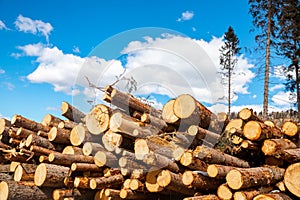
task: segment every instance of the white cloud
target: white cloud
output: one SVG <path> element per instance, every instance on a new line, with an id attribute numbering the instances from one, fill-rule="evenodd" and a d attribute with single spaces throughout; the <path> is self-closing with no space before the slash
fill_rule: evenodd
<path id="1" fill-rule="evenodd" d="M 49 40 L 49 35 L 50 33 L 53 29 L 52 25 L 50 23 L 41 21 L 42 20 L 34 20 L 30 18 L 19 15 L 17 18 L 16 22 L 15 20 L 15 25 L 18 31 L 21 31 L 27 33 L 37 34 L 39 33 L 46 37 L 47 43 Z"/>
<path id="2" fill-rule="evenodd" d="M 253 95 L 252 98 L 255 98 L 253 99 L 257 98 L 257 95 Z"/>
<path id="3" fill-rule="evenodd" d="M 283 84 L 279 84 L 277 85 L 276 85 L 270 88 L 271 93 L 272 92 L 276 90 L 283 89 L 285 86 Z"/>
<path id="4" fill-rule="evenodd" d="M 4 86 L 7 90 L 11 91 L 15 89 L 15 85 L 10 82 L 2 82 L 1 84 L 3 88 Z"/>
<path id="5" fill-rule="evenodd" d="M 182 13 L 181 12 L 181 17 L 177 19 L 178 22 L 190 20 L 194 17 L 194 12 L 192 11 L 186 11 Z"/>
<path id="6" fill-rule="evenodd" d="M 196 32 L 198 30 L 194 27 L 192 27 L 192 31 Z"/>
<path id="7" fill-rule="evenodd" d="M 8 30 L 7 26 L 5 24 L 1 19 L 0 21 L 0 30 L 4 29 L 7 30 Z"/>
<path id="8" fill-rule="evenodd" d="M 0 74 L 4 74 L 5 72 L 5 70 L 1 69 L 0 70 Z"/>
<path id="9" fill-rule="evenodd" d="M 46 110 L 49 111 L 60 111 L 61 110 L 60 107 L 53 107 L 50 106 L 46 107 Z"/>
<path id="10" fill-rule="evenodd" d="M 75 53 L 80 53 L 80 50 L 78 46 L 73 46 L 72 52 L 73 51 Z"/>
<path id="11" fill-rule="evenodd" d="M 281 91 L 277 93 L 278 94 L 273 95 L 272 100 L 276 105 L 284 107 L 290 107 L 294 102 L 295 101 L 290 99 L 292 95 L 292 93 L 290 92 L 285 92 Z"/>

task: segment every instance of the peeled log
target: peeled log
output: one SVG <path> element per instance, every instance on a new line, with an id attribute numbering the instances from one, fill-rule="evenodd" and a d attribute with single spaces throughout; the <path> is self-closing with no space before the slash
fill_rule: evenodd
<path id="1" fill-rule="evenodd" d="M 282 179 L 284 174 L 285 169 L 270 166 L 268 167 L 258 167 L 254 168 L 236 169 L 231 170 L 226 176 L 226 180 L 228 184 L 229 187 L 235 190 L 243 189 L 252 187 L 265 186 L 270 184 L 274 184 Z"/>
<path id="2" fill-rule="evenodd" d="M 298 147 L 291 141 L 287 139 L 283 138 L 281 139 L 270 139 L 264 140 L 264 142 L 262 148 L 262 152 L 266 155 L 273 155 L 276 151 L 286 149 L 293 149 Z"/>
<path id="3" fill-rule="evenodd" d="M 62 102 L 61 108 L 62 112 L 62 116 L 66 117 L 68 119 L 77 123 L 84 121 L 82 120 L 86 115 L 80 111 L 75 107 L 66 102 Z"/>
<path id="4" fill-rule="evenodd" d="M 250 140 L 256 140 L 258 141 L 270 138 L 278 138 L 282 137 L 283 134 L 282 134 L 281 130 L 275 127 L 272 127 L 274 128 L 268 126 L 263 123 L 256 121 L 250 121 L 246 123 L 243 129 L 243 133 L 246 138 Z"/>
<path id="5" fill-rule="evenodd" d="M 191 171 L 185 171 L 182 176 L 182 183 L 187 186 L 191 186 L 192 188 L 196 188 L 200 190 L 201 191 L 207 191 L 205 192 L 211 191 L 215 191 L 222 182 L 219 180 L 204 176 L 199 173 L 194 173 Z"/>
<path id="6" fill-rule="evenodd" d="M 110 117 L 112 113 L 112 110 L 108 107 L 102 104 L 99 104 L 93 107 L 93 108 L 86 117 L 86 124 L 87 128 L 92 134 L 97 135 L 103 133 L 109 129 L 109 125 Z"/>
<path id="7" fill-rule="evenodd" d="M 38 165 L 37 169 L 36 169 L 34 177 L 34 181 L 35 185 L 39 186 L 58 187 L 64 187 L 64 178 L 67 177 L 69 172 L 70 168 L 62 166 L 50 164 L 43 163 L 39 165 Z"/>
<path id="8" fill-rule="evenodd" d="M 44 124 L 38 123 L 36 122 L 28 119 L 20 115 L 15 115 L 12 117 L 11 124 L 18 127 L 22 127 L 33 131 L 36 132 L 40 131 L 39 130 L 47 132 L 50 130 L 50 127 L 46 126 L 42 125 Z"/>
<path id="9" fill-rule="evenodd" d="M 284 177 L 284 183 L 287 189 L 293 194 L 298 197 L 300 197 L 300 163 L 296 163 L 289 166 L 288 167 L 285 172 Z"/>
<path id="10" fill-rule="evenodd" d="M 283 133 L 284 134 L 288 136 L 292 136 L 291 137 L 295 136 L 298 132 L 298 127 L 296 123 L 287 121 L 288 122 L 284 122 L 284 124 L 283 124 L 281 129 Z"/>
<path id="11" fill-rule="evenodd" d="M 194 156 L 205 162 L 212 164 L 220 164 L 238 167 L 244 168 L 245 167 L 250 167 L 249 163 L 243 160 L 222 152 L 218 150 L 210 148 L 203 146 L 198 146 L 194 151 Z"/>
<path id="12" fill-rule="evenodd" d="M 25 182 L 4 181 L 3 180 L 0 184 L 0 199 L 3 200 L 16 200 L 20 199 L 33 200 L 47 200 L 51 199 L 52 190 L 48 188 L 40 188 L 36 186 L 33 184 L 29 184 Z"/>

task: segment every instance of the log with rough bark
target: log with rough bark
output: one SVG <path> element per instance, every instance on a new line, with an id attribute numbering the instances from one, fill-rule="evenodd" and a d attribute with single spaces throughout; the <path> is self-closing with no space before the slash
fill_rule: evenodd
<path id="1" fill-rule="evenodd" d="M 284 122 L 281 128 L 281 129 L 283 133 L 284 134 L 291 137 L 295 136 L 298 132 L 299 131 L 298 128 L 297 124 L 293 122 L 287 121 L 288 122 Z"/>
<path id="2" fill-rule="evenodd" d="M 52 189 L 48 188 L 40 188 L 36 186 L 35 186 L 33 182 L 24 182 L 6 181 L 2 181 L 0 184 L 0 199 L 3 200 L 15 200 L 19 199 L 34 200 L 38 199 L 41 200 L 47 200 L 51 199 Z"/>
<path id="3" fill-rule="evenodd" d="M 259 118 L 259 117 L 254 114 L 253 109 L 245 108 L 243 108 L 238 114 L 239 118 L 245 121 L 245 122 L 250 121 L 256 121 L 263 122 L 262 119 Z"/>
<path id="4" fill-rule="evenodd" d="M 42 120 L 41 124 L 44 124 L 42 125 L 52 127 L 54 126 L 58 126 L 59 123 L 63 121 L 63 120 L 50 114 L 47 114 L 47 116 L 46 114 Z"/>
<path id="5" fill-rule="evenodd" d="M 213 120 L 216 120 L 216 115 L 214 114 L 209 110 L 202 104 L 195 99 L 190 95 L 186 94 L 181 94 L 183 95 L 178 96 L 175 101 L 173 107 L 174 114 L 183 121 L 187 124 L 191 124 L 198 125 L 203 128 L 207 129 L 208 127 L 212 128 L 215 130 L 217 129 L 214 127 L 210 127 L 212 119 Z"/>
<path id="6" fill-rule="evenodd" d="M 158 168 L 154 167 L 152 167 L 152 169 L 151 167 L 146 175 L 146 180 L 145 185 L 148 191 L 153 193 L 156 192 L 161 192 L 164 188 L 159 185 L 157 181 L 157 178 L 160 173 L 162 170 Z"/>
<path id="7" fill-rule="evenodd" d="M 118 186 L 124 182 L 124 178 L 121 174 L 117 174 L 109 177 L 105 177 L 93 178 L 90 180 L 90 188 L 93 189 L 102 189 L 106 187 Z"/>
<path id="8" fill-rule="evenodd" d="M 217 191 L 217 195 L 220 199 L 225 200 L 231 200 L 233 196 L 233 190 L 232 192 L 231 187 L 230 189 L 226 183 L 225 184 L 221 184 L 218 188 Z"/>
<path id="9" fill-rule="evenodd" d="M 246 167 L 250 167 L 249 163 L 248 162 L 238 158 L 222 152 L 215 149 L 210 148 L 203 146 L 199 146 L 193 151 L 194 157 L 200 158 L 199 159 L 206 162 L 210 164 L 220 164 L 238 167 L 242 167 L 242 168 Z"/>
<path id="10" fill-rule="evenodd" d="M 90 177 L 83 176 L 83 177 L 81 176 L 79 177 L 75 177 L 74 180 L 74 186 L 75 188 L 90 189 L 90 182 L 92 178 Z"/>
<path id="11" fill-rule="evenodd" d="M 235 190 L 261 186 L 265 186 L 271 184 L 273 184 L 283 179 L 283 174 L 284 176 L 285 169 L 280 168 L 272 166 L 264 167 L 247 168 L 241 169 L 234 169 L 230 171 L 229 172 L 226 176 L 226 180 L 228 184 L 229 187 Z"/>
<path id="12" fill-rule="evenodd" d="M 234 200 L 251 200 L 256 196 L 258 195 L 267 193 L 273 190 L 273 189 L 272 185 L 271 187 L 266 186 L 268 187 L 252 188 L 251 188 L 247 190 L 236 191 L 233 196 Z"/>
<path id="13" fill-rule="evenodd" d="M 159 118 L 153 116 L 148 113 L 145 113 L 141 115 L 141 119 L 140 117 L 141 122 L 149 124 L 152 126 L 153 126 L 159 129 L 160 130 L 162 130 L 168 132 L 172 132 L 177 130 L 177 128 L 176 126 L 168 125 L 163 119 Z"/>
<path id="14" fill-rule="evenodd" d="M 26 138 L 30 135 L 32 134 L 36 134 L 36 132 L 26 129 L 22 127 L 20 127 L 16 132 L 17 139 L 18 138 Z"/>
<path id="15" fill-rule="evenodd" d="M 105 148 L 99 143 L 87 142 L 83 145 L 82 152 L 83 150 L 83 155 L 90 155 L 94 156 L 98 151 L 105 151 Z"/>
<path id="16" fill-rule="evenodd" d="M 196 192 L 197 191 L 191 188 L 190 188 L 182 182 L 182 175 L 180 174 L 176 174 L 168 170 L 162 170 L 157 176 L 157 181 L 158 185 L 169 190 L 181 193 L 187 195 L 194 195 Z"/>
<path id="17" fill-rule="evenodd" d="M 281 139 L 270 139 L 264 140 L 262 148 L 262 152 L 266 155 L 272 155 L 279 150 L 288 149 L 293 149 L 297 148 L 296 144 L 295 144 L 291 141 L 288 139 L 283 138 Z"/>
<path id="18" fill-rule="evenodd" d="M 210 192 L 215 191 L 222 182 L 222 180 L 216 179 L 211 178 L 203 175 L 200 173 L 195 172 L 191 171 L 185 171 L 182 176 L 182 183 L 187 186 L 191 186 L 192 188 L 196 188 L 200 190 L 202 192 Z"/>
<path id="19" fill-rule="evenodd" d="M 34 174 L 37 167 L 35 164 L 31 164 L 23 163 L 17 166 L 14 172 L 14 180 L 17 181 L 33 181 L 34 179 Z"/>
<path id="20" fill-rule="evenodd" d="M 295 148 L 297 149 L 287 149 L 279 150 L 272 155 L 279 159 L 284 160 L 290 163 L 295 163 L 300 161 L 300 148 Z"/>
<path id="21" fill-rule="evenodd" d="M 295 196 L 300 197 L 300 163 L 295 163 L 291 165 L 287 167 L 287 168 L 284 175 L 284 183 L 289 192 L 290 192 L 295 195 Z"/>
<path id="22" fill-rule="evenodd" d="M 38 146 L 34 145 L 33 145 L 30 146 L 30 151 L 34 152 L 35 155 L 40 155 L 38 156 L 43 155 L 49 156 L 48 155 L 53 152 L 55 151 L 51 150 Z"/>
<path id="23" fill-rule="evenodd" d="M 95 194 L 93 191 L 87 190 L 83 190 L 74 188 L 72 189 L 54 189 L 52 193 L 52 196 L 53 200 L 65 200 L 67 198 L 72 197 L 76 199 L 77 200 L 83 200 L 94 199 L 92 198 L 96 195 Z"/>
<path id="24" fill-rule="evenodd" d="M 14 115 L 11 120 L 11 124 L 17 127 L 22 127 L 35 132 L 38 132 L 39 130 L 47 132 L 50 130 L 50 127 L 46 126 L 42 125 L 44 124 L 38 123 L 36 122 L 26 118 L 20 115 Z"/>
<path id="25" fill-rule="evenodd" d="M 145 165 L 140 162 L 141 161 L 137 162 L 139 161 L 133 159 L 129 157 L 123 157 L 125 156 L 121 157 L 118 161 L 119 166 L 122 168 L 126 168 L 131 170 L 134 169 L 141 169 L 145 170 L 146 169 Z"/>
<path id="26" fill-rule="evenodd" d="M 67 146 L 63 149 L 62 154 L 70 154 L 75 155 L 73 154 L 80 155 L 84 155 L 83 153 L 83 149 L 79 147 L 71 146 Z"/>
<path id="27" fill-rule="evenodd" d="M 34 177 L 34 181 L 35 185 L 39 186 L 58 187 L 64 187 L 64 178 L 67 177 L 70 169 L 69 167 L 65 167 L 63 166 L 50 164 L 42 163 L 37 166 Z"/>
<path id="28" fill-rule="evenodd" d="M 68 154 L 64 154 L 57 152 L 53 152 L 49 154 L 48 159 L 50 163 L 67 166 L 71 166 L 73 162 L 74 163 L 86 163 L 93 164 L 94 162 L 94 157 L 90 156 L 80 155 L 75 154 L 75 155 Z"/>
<path id="29" fill-rule="evenodd" d="M 131 200 L 135 199 L 139 200 L 139 199 L 143 200 L 144 199 L 155 199 L 155 195 L 151 194 L 146 194 L 142 192 L 131 191 L 133 190 L 123 188 L 123 189 L 120 190 L 119 195 L 121 199 L 133 199 Z"/>
<path id="30" fill-rule="evenodd" d="M 182 200 L 219 200 L 221 199 L 217 196 L 213 194 L 208 194 L 210 195 L 203 195 L 191 197 L 187 197 Z"/>
<path id="31" fill-rule="evenodd" d="M 208 146 L 212 147 L 219 141 L 220 137 L 220 135 L 211 131 L 207 130 L 195 125 L 192 125 L 188 128 L 187 133 L 188 135 L 193 136 L 195 137 L 194 141 L 197 142 L 197 140 L 199 140 L 203 142 L 203 144 Z M 192 142 L 191 146 L 195 145 Z"/>
<path id="32" fill-rule="evenodd" d="M 54 145 L 47 139 L 42 137 L 35 134 L 31 134 L 27 137 L 26 142 L 26 147 L 30 147 L 30 146 L 34 145 L 46 148 L 50 150 L 54 150 L 56 149 Z"/>
<path id="33" fill-rule="evenodd" d="M 77 123 L 82 122 L 86 115 L 75 107 L 66 102 L 62 102 L 61 108 L 62 114 L 62 116 L 66 117 L 68 119 Z"/>
<path id="34" fill-rule="evenodd" d="M 72 129 L 70 133 L 70 141 L 73 146 L 79 146 L 85 143 L 86 142 L 97 142 L 99 139 L 99 137 L 95 135 L 93 135 L 88 131 L 86 127 L 85 127 L 81 124 L 79 124 Z"/>
<path id="35" fill-rule="evenodd" d="M 0 167 L 0 173 L 4 173 L 2 172 L 6 173 L 11 172 L 10 169 L 10 164 L 1 164 Z"/>
<path id="36" fill-rule="evenodd" d="M 243 133 L 246 138 L 250 140 L 256 140 L 258 141 L 270 138 L 279 138 L 283 136 L 281 130 L 276 127 L 271 128 L 273 127 L 268 126 L 261 122 L 255 121 L 250 121 L 245 124 L 243 129 Z"/>
<path id="37" fill-rule="evenodd" d="M 202 161 L 198 158 L 194 157 L 192 150 L 186 150 L 188 151 L 184 152 L 182 156 L 181 155 L 180 163 L 184 166 L 188 167 L 189 169 L 201 171 L 206 171 L 207 169 L 207 163 L 206 163 Z"/>
<path id="38" fill-rule="evenodd" d="M 261 194 L 254 197 L 253 200 L 292 200 L 292 198 L 291 198 L 287 195 L 283 193 L 271 193 L 269 194 Z"/>
<path id="39" fill-rule="evenodd" d="M 216 178 L 221 178 L 219 179 L 226 177 L 226 176 L 230 170 L 234 169 L 237 167 L 229 166 L 213 164 L 211 164 L 207 166 L 207 173 L 209 177 Z"/>
<path id="40" fill-rule="evenodd" d="M 103 104 L 99 104 L 95 106 L 94 106 L 92 110 L 90 111 L 86 117 L 86 124 L 87 128 L 92 134 L 97 135 L 103 133 L 109 129 L 109 125 L 110 117 L 112 113 L 112 109 Z"/>
<path id="41" fill-rule="evenodd" d="M 69 120 L 66 120 L 61 122 L 56 126 L 59 128 L 72 130 L 70 129 L 74 128 L 77 124 L 78 123 Z"/>
<path id="42" fill-rule="evenodd" d="M 57 143 L 69 145 L 71 144 L 70 139 L 70 135 L 71 131 L 66 129 L 56 128 L 58 127 L 52 127 L 50 131 L 48 133 L 48 137 L 49 141 Z"/>
<path id="43" fill-rule="evenodd" d="M 97 166 L 102 167 L 102 166 L 117 167 L 118 165 L 118 159 L 113 153 L 106 151 L 99 151 L 95 154 L 94 158 L 94 162 Z"/>
<path id="44" fill-rule="evenodd" d="M 103 170 L 104 169 L 99 167 L 95 164 L 87 163 L 72 163 L 71 167 L 71 171 L 83 171 L 98 172 L 102 172 Z"/>

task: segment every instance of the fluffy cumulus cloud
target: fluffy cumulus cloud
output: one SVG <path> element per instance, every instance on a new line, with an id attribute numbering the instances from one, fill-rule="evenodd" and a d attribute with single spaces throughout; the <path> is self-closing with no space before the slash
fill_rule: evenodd
<path id="1" fill-rule="evenodd" d="M 182 13 L 181 12 L 181 17 L 177 19 L 178 22 L 191 20 L 194 16 L 194 12 L 192 11 L 186 11 Z"/>
<path id="2" fill-rule="evenodd" d="M 52 25 L 50 23 L 41 21 L 42 20 L 34 20 L 30 18 L 19 15 L 16 20 L 15 23 L 17 30 L 27 33 L 37 34 L 41 34 L 46 37 L 47 43 L 49 40 L 49 35 L 50 33 L 53 29 Z"/>
<path id="3" fill-rule="evenodd" d="M 280 89 L 283 89 L 285 86 L 282 84 L 277 84 L 273 86 L 270 88 L 271 93 L 272 92 Z"/>
<path id="4" fill-rule="evenodd" d="M 5 24 L 1 19 L 0 21 L 0 30 L 4 29 L 7 30 L 8 30 L 7 26 Z"/>
<path id="5" fill-rule="evenodd" d="M 276 105 L 284 108 L 286 107 L 290 108 L 294 101 L 292 97 L 293 97 L 293 94 L 290 92 L 285 92 L 281 91 L 277 93 L 278 94 L 273 95 L 272 100 Z"/>

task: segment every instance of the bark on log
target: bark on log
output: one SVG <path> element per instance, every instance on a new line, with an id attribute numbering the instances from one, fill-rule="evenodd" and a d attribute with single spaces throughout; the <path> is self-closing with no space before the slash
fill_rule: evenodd
<path id="1" fill-rule="evenodd" d="M 199 140 L 205 141 L 214 145 L 215 144 L 219 141 L 220 137 L 220 135 L 211 131 L 207 130 L 197 126 L 193 125 L 189 127 L 187 131 L 188 134 L 195 137 Z"/>
<path id="2" fill-rule="evenodd" d="M 41 200 L 47 200 L 51 199 L 52 190 L 48 188 L 40 188 L 36 186 L 32 183 L 21 182 L 7 181 L 2 181 L 0 184 L 0 199 L 3 200 L 15 200 L 19 199 L 34 200 L 38 199 Z"/>
<path id="3" fill-rule="evenodd" d="M 85 143 L 86 142 L 97 142 L 99 139 L 99 137 L 95 135 L 93 135 L 88 131 L 86 127 L 85 127 L 81 124 L 79 124 L 72 129 L 70 133 L 70 141 L 73 146 L 79 146 Z"/>
<path id="4" fill-rule="evenodd" d="M 199 159 L 199 158 L 194 157 L 193 152 L 191 150 L 187 150 L 182 156 L 180 160 L 180 163 L 184 166 L 188 167 L 189 169 L 201 171 L 206 171 L 207 169 L 207 164 Z"/>
<path id="5" fill-rule="evenodd" d="M 80 189 L 73 188 L 75 189 L 57 189 L 53 190 L 52 195 L 53 200 L 65 200 L 67 198 L 72 197 L 76 199 L 77 200 L 84 200 L 93 199 L 94 195 L 95 197 L 95 192 L 88 190 L 84 190 Z"/>
<path id="6" fill-rule="evenodd" d="M 73 162 L 74 163 L 86 163 L 93 164 L 94 162 L 94 157 L 90 156 L 80 155 L 76 155 L 64 154 L 57 152 L 53 152 L 49 154 L 48 158 L 50 163 L 67 166 L 71 166 Z"/>
<path id="7" fill-rule="evenodd" d="M 262 148 L 261 148 L 263 153 L 266 155 L 272 155 L 279 150 L 288 149 L 292 149 L 297 148 L 296 144 L 295 144 L 291 141 L 287 139 L 283 138 L 281 139 L 270 139 L 264 140 Z"/>
<path id="8" fill-rule="evenodd" d="M 176 126 L 168 125 L 163 119 L 152 116 L 148 113 L 144 113 L 141 117 L 141 122 L 145 123 L 150 124 L 150 125 L 155 127 L 166 132 L 172 132 L 177 130 L 177 128 Z"/>
<path id="9" fill-rule="evenodd" d="M 71 130 L 72 129 L 77 125 L 77 123 L 69 120 L 66 120 L 61 122 L 56 126 L 59 128 Z"/>
<path id="10" fill-rule="evenodd" d="M 217 196 L 213 194 L 208 194 L 210 195 L 204 195 L 191 197 L 187 197 L 182 200 L 219 200 L 221 199 Z"/>
<path id="11" fill-rule="evenodd" d="M 238 167 L 242 167 L 242 168 L 246 167 L 250 167 L 248 162 L 247 162 L 243 160 L 222 152 L 215 149 L 210 148 L 203 146 L 198 146 L 194 151 L 194 157 L 196 157 L 205 162 L 211 164 L 220 164 Z"/>
<path id="12" fill-rule="evenodd" d="M 54 145 L 47 139 L 39 136 L 35 134 L 31 134 L 27 137 L 26 142 L 26 147 L 30 147 L 30 146 L 34 145 L 46 148 L 50 150 L 54 150 L 56 149 Z"/>
<path id="13" fill-rule="evenodd" d="M 62 112 L 62 116 L 66 117 L 68 119 L 77 123 L 82 122 L 83 122 L 83 117 L 84 119 L 86 115 L 82 112 L 80 111 L 75 107 L 66 102 L 62 102 L 61 108 Z"/>
<path id="14" fill-rule="evenodd" d="M 207 170 L 208 176 L 214 178 L 218 178 L 220 179 L 225 178 L 229 171 L 233 169 L 236 169 L 236 167 L 230 166 L 220 165 L 214 164 L 210 164 L 209 166 L 208 164 Z"/>
<path id="15" fill-rule="evenodd" d="M 218 187 L 217 192 L 218 197 L 223 200 L 231 200 L 233 197 L 233 193 L 231 189 L 231 187 L 230 189 L 226 183 L 224 184 L 222 184 Z"/>
<path id="16" fill-rule="evenodd" d="M 1 164 L 0 167 L 0 173 L 6 173 L 11 172 L 10 169 L 10 164 Z"/>
<path id="17" fill-rule="evenodd" d="M 288 122 L 284 122 L 281 129 L 283 133 L 284 134 L 291 137 L 295 136 L 298 132 L 299 131 L 298 128 L 297 124 L 293 122 L 287 121 Z"/>
<path id="18" fill-rule="evenodd" d="M 71 144 L 70 139 L 70 135 L 71 131 L 66 129 L 61 129 L 56 127 L 52 127 L 48 134 L 48 137 L 49 141 L 62 144 L 69 145 Z"/>
<path id="19" fill-rule="evenodd" d="M 35 155 L 45 155 L 47 156 L 51 153 L 55 151 L 51 150 L 38 146 L 34 145 L 33 145 L 30 146 L 30 151 L 34 152 Z"/>
<path id="20" fill-rule="evenodd" d="M 129 189 L 125 189 L 125 188 L 120 190 L 120 198 L 123 199 L 133 199 L 131 200 L 139 199 L 137 200 L 142 199 L 140 200 L 147 199 L 154 199 L 155 195 L 151 194 L 147 194 L 140 192 L 136 192 Z"/>
<path id="21" fill-rule="evenodd" d="M 190 171 L 185 171 L 182 176 L 182 183 L 187 186 L 191 186 L 192 188 L 196 188 L 200 190 L 201 191 L 210 192 L 215 191 L 222 182 L 221 180 L 215 179 L 208 177 L 202 175 L 202 174 Z"/>
<path id="22" fill-rule="evenodd" d="M 19 137 L 16 139 L 21 138 L 26 138 L 30 135 L 32 134 L 36 134 L 36 132 L 26 129 L 22 127 L 21 127 L 16 131 L 16 135 Z"/>
<path id="23" fill-rule="evenodd" d="M 35 164 L 29 164 L 23 163 L 19 165 L 18 165 L 15 170 L 14 173 L 14 180 L 17 181 L 33 181 L 34 179 L 34 174 L 37 167 Z"/>
<path id="24" fill-rule="evenodd" d="M 83 153 L 83 149 L 79 147 L 71 146 L 67 146 L 63 149 L 62 154 L 67 154 L 76 155 L 74 154 L 79 155 L 84 155 Z"/>
<path id="25" fill-rule="evenodd" d="M 103 133 L 108 130 L 109 126 L 110 117 L 112 113 L 112 110 L 108 107 L 102 104 L 99 104 L 94 107 L 93 108 L 86 117 L 86 125 L 89 132 L 95 135 L 99 135 L 99 134 Z"/>
<path id="26" fill-rule="evenodd" d="M 118 159 L 115 155 L 110 152 L 104 151 L 99 151 L 95 154 L 94 158 L 94 162 L 97 166 L 102 167 L 102 166 L 117 167 L 118 165 Z"/>
<path id="27" fill-rule="evenodd" d="M 283 135 L 280 129 L 276 128 L 277 127 L 272 128 L 268 126 L 263 123 L 256 121 L 250 121 L 245 124 L 243 129 L 243 133 L 246 138 L 250 140 L 254 140 L 258 141 L 270 138 L 279 138 Z"/>
<path id="28" fill-rule="evenodd" d="M 300 161 L 300 148 L 295 148 L 297 149 L 286 149 L 280 150 L 276 152 L 275 152 L 273 156 L 277 157 L 276 158 L 284 160 L 290 163 L 295 163 Z"/>
<path id="29" fill-rule="evenodd" d="M 104 169 L 99 167 L 95 164 L 85 163 L 72 163 L 71 168 L 71 170 L 75 172 L 76 170 L 76 172 L 81 171 L 99 172 L 102 172 L 103 170 Z"/>
<path id="30" fill-rule="evenodd" d="M 30 130 L 36 132 L 40 131 L 39 130 L 47 132 L 50 130 L 50 127 L 46 126 L 42 125 L 44 124 L 38 123 L 36 122 L 28 119 L 20 115 L 15 115 L 12 117 L 11 124 L 17 127 L 22 127 Z"/>
<path id="31" fill-rule="evenodd" d="M 83 146 L 82 150 L 84 155 L 88 155 L 86 156 L 90 155 L 94 156 L 98 151 L 105 151 L 105 149 L 101 144 L 97 143 L 90 142 L 86 142 Z"/>
<path id="32" fill-rule="evenodd" d="M 47 114 L 47 116 L 46 114 L 42 120 L 41 124 L 45 125 L 43 126 L 47 126 L 51 127 L 55 126 L 57 127 L 59 123 L 63 121 L 63 120 L 50 114 Z"/>
<path id="33" fill-rule="evenodd" d="M 283 193 L 271 193 L 269 194 L 263 194 L 257 195 L 257 196 L 252 199 L 254 200 L 292 200 L 292 198 L 291 198 L 287 195 Z"/>
<path id="34" fill-rule="evenodd" d="M 233 196 L 234 200 L 251 200 L 256 196 L 260 194 L 262 194 L 270 192 L 272 189 L 273 191 L 273 187 L 261 187 L 259 188 L 251 188 L 247 190 L 239 191 L 235 192 Z"/>
<path id="35" fill-rule="evenodd" d="M 75 188 L 90 189 L 90 181 L 93 179 L 90 177 L 75 177 L 74 180 L 74 186 Z"/>
<path id="36" fill-rule="evenodd" d="M 293 194 L 298 197 L 300 197 L 300 178 L 299 180 L 300 174 L 300 163 L 295 163 L 291 165 L 286 169 L 284 176 L 284 183 L 287 189 Z"/>
<path id="37" fill-rule="evenodd" d="M 232 119 L 232 121 L 231 119 L 225 128 L 225 131 L 228 131 L 232 128 L 236 128 L 238 130 L 242 130 L 242 129 L 244 125 L 244 121 L 241 119 Z"/>
<path id="38" fill-rule="evenodd" d="M 39 164 L 35 172 L 34 179 L 34 181 L 35 185 L 39 186 L 58 187 L 64 187 L 64 178 L 68 175 L 70 168 L 62 166 L 50 164 L 42 163 L 43 164 Z"/>
<path id="39" fill-rule="evenodd" d="M 252 109 L 247 108 L 243 108 L 238 114 L 239 118 L 245 121 L 245 122 L 250 121 L 256 121 L 263 122 L 262 119 L 261 120 L 258 116 L 257 117 L 254 113 Z"/>
<path id="40" fill-rule="evenodd" d="M 267 167 L 258 167 L 254 168 L 236 169 L 231 170 L 226 176 L 226 180 L 230 188 L 234 189 L 235 190 L 243 189 L 252 187 L 265 186 L 271 184 L 273 184 L 281 180 L 283 177 L 285 169 L 280 168 L 271 166 Z"/>
<path id="41" fill-rule="evenodd" d="M 148 191 L 151 192 L 159 192 L 163 190 L 164 188 L 159 185 L 157 181 L 157 178 L 160 173 L 162 170 L 158 168 L 153 167 L 152 169 L 151 167 L 146 175 L 146 180 L 145 184 Z"/>
<path id="42" fill-rule="evenodd" d="M 93 189 L 102 189 L 106 187 L 118 186 L 119 185 L 123 182 L 124 182 L 124 178 L 121 174 L 117 174 L 110 177 L 106 177 L 92 178 L 90 181 L 90 188 Z"/>

